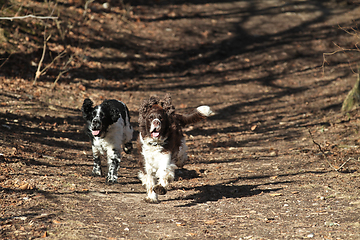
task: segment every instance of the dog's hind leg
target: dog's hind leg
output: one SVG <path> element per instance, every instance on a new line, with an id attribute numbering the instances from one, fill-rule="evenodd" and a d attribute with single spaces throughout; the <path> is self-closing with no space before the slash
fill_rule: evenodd
<path id="1" fill-rule="evenodd" d="M 118 177 L 118 172 L 120 165 L 121 160 L 121 156 L 120 151 L 119 151 L 116 149 L 112 149 L 112 150 L 107 152 L 108 164 L 108 174 L 106 180 L 106 181 L 108 184 L 112 184 L 116 182 Z"/>
<path id="2" fill-rule="evenodd" d="M 125 153 L 130 154 L 133 148 L 133 146 L 131 141 L 133 137 L 133 130 L 132 125 L 131 127 L 129 120 L 126 124 L 125 129 L 124 127 L 123 138 L 124 138 L 122 142 L 124 143 L 123 149 Z"/>
<path id="3" fill-rule="evenodd" d="M 188 148 L 186 144 L 185 138 L 184 137 L 181 141 L 181 145 L 180 145 L 178 153 L 175 159 L 176 162 L 175 163 L 178 168 L 183 168 L 188 158 L 187 154 L 187 150 Z"/>
<path id="4" fill-rule="evenodd" d="M 125 142 L 123 149 L 125 153 L 130 154 L 133 148 L 133 144 L 130 142 L 126 143 Z"/>

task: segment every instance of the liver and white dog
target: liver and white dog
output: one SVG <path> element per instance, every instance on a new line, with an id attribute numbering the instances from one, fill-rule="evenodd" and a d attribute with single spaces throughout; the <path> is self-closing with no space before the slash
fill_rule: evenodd
<path id="1" fill-rule="evenodd" d="M 195 109 L 192 113 L 181 115 L 175 113 L 175 109 L 171 102 L 171 96 L 167 94 L 163 100 L 156 97 L 152 97 L 142 102 L 139 111 L 139 135 L 140 149 L 142 158 L 141 161 L 143 168 L 139 173 L 139 177 L 147 191 L 146 202 L 154 203 L 158 203 L 158 194 L 162 195 L 166 194 L 166 188 L 170 182 L 174 179 L 175 171 L 176 167 L 182 167 L 187 159 L 187 148 L 183 134 L 182 129 L 185 125 L 195 123 L 209 116 L 212 112 L 208 106 L 201 106 Z"/>
<path id="2" fill-rule="evenodd" d="M 118 171 L 120 164 L 122 147 L 127 154 L 132 150 L 132 145 L 131 141 L 133 136 L 133 129 L 130 123 L 129 111 L 126 105 L 120 101 L 116 100 L 104 100 L 100 105 L 93 107 L 93 102 L 89 99 L 85 99 L 82 106 L 82 111 L 83 117 L 86 121 L 86 131 L 90 138 L 92 143 L 92 148 L 94 164 L 92 172 L 92 175 L 97 176 L 101 176 L 101 162 L 100 155 L 105 155 L 106 153 L 107 158 L 108 172 L 106 182 L 110 184 L 116 182 L 118 175 Z"/>

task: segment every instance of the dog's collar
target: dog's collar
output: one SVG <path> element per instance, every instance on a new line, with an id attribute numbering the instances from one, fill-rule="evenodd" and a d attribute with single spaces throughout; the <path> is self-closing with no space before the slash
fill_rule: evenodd
<path id="1" fill-rule="evenodd" d="M 141 132 L 140 134 L 140 140 L 142 144 L 146 144 L 150 146 L 160 146 L 164 145 L 167 140 L 167 136 L 166 138 L 159 141 L 155 141 L 151 138 L 150 137 L 146 137 L 145 139 L 143 138 Z"/>
<path id="2" fill-rule="evenodd" d="M 156 141 L 148 141 L 147 144 L 151 146 L 160 146 L 165 144 L 167 139 L 167 138 L 164 139 Z"/>
<path id="3" fill-rule="evenodd" d="M 153 146 L 157 146 L 161 144 L 158 142 L 148 142 L 148 145 Z"/>
<path id="4" fill-rule="evenodd" d="M 151 146 L 161 146 L 165 144 L 167 139 L 166 137 L 165 139 L 164 139 L 157 141 L 147 141 L 147 144 Z"/>

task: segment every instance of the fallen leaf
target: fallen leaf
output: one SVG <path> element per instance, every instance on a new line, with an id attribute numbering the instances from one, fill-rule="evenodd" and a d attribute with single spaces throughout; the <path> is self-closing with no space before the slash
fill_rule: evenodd
<path id="1" fill-rule="evenodd" d="M 284 194 L 280 193 L 272 193 L 268 195 L 272 196 L 282 196 Z"/>
<path id="2" fill-rule="evenodd" d="M 194 233 L 186 233 L 186 235 L 192 236 L 196 236 L 198 234 Z"/>
<path id="3" fill-rule="evenodd" d="M 203 32 L 201 32 L 201 35 L 205 38 L 207 38 L 209 33 L 210 32 L 206 30 Z"/>
<path id="4" fill-rule="evenodd" d="M 80 84 L 79 87 L 80 90 L 82 91 L 86 91 L 86 87 L 84 85 Z"/>
<path id="5" fill-rule="evenodd" d="M 276 156 L 277 155 L 276 151 L 272 151 L 271 153 L 270 151 L 270 156 Z"/>
<path id="6" fill-rule="evenodd" d="M 61 222 L 54 219 L 52 222 L 55 224 L 63 224 Z"/>
<path id="7" fill-rule="evenodd" d="M 29 186 L 29 185 L 30 184 L 26 183 L 22 185 L 18 188 L 21 190 L 27 190 Z"/>
<path id="8" fill-rule="evenodd" d="M 257 128 L 257 125 L 253 125 L 251 128 L 252 132 L 253 131 Z"/>
<path id="9" fill-rule="evenodd" d="M 203 222 L 206 224 L 212 225 L 215 224 L 216 221 L 214 220 L 210 220 Z"/>

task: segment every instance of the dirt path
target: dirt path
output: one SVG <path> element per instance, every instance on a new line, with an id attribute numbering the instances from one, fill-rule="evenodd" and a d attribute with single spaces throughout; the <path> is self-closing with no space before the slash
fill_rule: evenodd
<path id="1" fill-rule="evenodd" d="M 355 28 L 359 22 L 360 5 L 349 1 L 171 1 L 133 1 L 126 14 L 121 6 L 113 5 L 107 10 L 98 2 L 94 2 L 83 25 L 69 33 L 70 40 L 81 44 L 70 46 L 77 53 L 72 70 L 64 76 L 54 91 L 50 91 L 55 73 L 50 72 L 39 81 L 36 87 L 31 86 L 34 69 L 30 61 L 39 59 L 39 51 L 35 48 L 12 55 L 1 69 L 0 108 L 0 191 L 1 195 L 0 232 L 1 239 L 30 239 L 42 237 L 55 239 L 360 239 L 360 176 L 358 156 L 360 116 L 356 110 L 346 115 L 340 112 L 341 103 L 357 78 L 352 72 L 359 60 L 360 54 L 339 52 L 326 57 L 326 63 L 323 69 L 323 53 L 337 51 L 339 47 L 352 48 L 359 39 L 338 27 Z M 185 112 L 202 104 L 208 104 L 217 114 L 205 121 L 185 129 L 189 151 L 189 161 L 185 168 L 176 172 L 176 179 L 165 196 L 161 196 L 159 205 L 144 203 L 145 192 L 138 179 L 137 153 L 123 156 L 118 184 L 107 186 L 104 178 L 90 177 L 92 166 L 90 143 L 83 132 L 83 123 L 79 109 L 84 99 L 89 97 L 98 104 L 105 98 L 122 99 L 130 109 L 133 125 L 137 131 L 138 108 L 141 100 L 155 94 L 162 96 L 166 92 L 171 93 L 178 112 Z M 82 13 L 82 8 L 76 6 L 77 1 L 59 1 L 58 9 L 69 23 L 76 20 L 74 12 Z M 20 39 L 22 32 L 19 28 L 19 46 L 31 47 L 33 36 L 25 43 Z M 60 42 L 51 42 L 50 46 L 62 48 Z M 39 3 L 28 1 L 29 6 L 44 6 Z M 333 170 L 349 160 L 340 171 Z M 326 159 L 313 140 L 321 146 Z"/>

